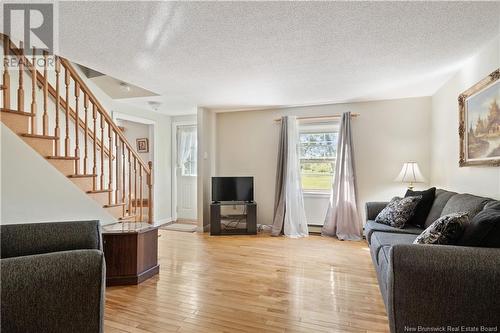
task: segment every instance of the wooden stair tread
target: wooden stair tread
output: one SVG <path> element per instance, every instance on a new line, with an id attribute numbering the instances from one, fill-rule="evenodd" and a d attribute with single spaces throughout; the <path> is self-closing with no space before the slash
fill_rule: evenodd
<path id="1" fill-rule="evenodd" d="M 46 156 L 47 159 L 60 160 L 79 160 L 79 157 L 67 156 Z"/>
<path id="2" fill-rule="evenodd" d="M 114 204 L 110 204 L 102 206 L 105 208 L 111 208 L 116 207 L 123 206 L 126 204 L 124 203 L 118 203 Z"/>
<path id="3" fill-rule="evenodd" d="M 90 178 L 98 176 L 95 174 L 72 174 L 74 175 L 69 175 L 66 177 L 71 178 Z"/>
<path id="4" fill-rule="evenodd" d="M 16 110 L 11 109 L 1 108 L 1 112 L 3 112 L 15 114 L 19 115 L 24 116 L 32 117 L 33 115 L 33 114 L 26 112 L 24 112 Z"/>
<path id="5" fill-rule="evenodd" d="M 92 190 L 85 192 L 88 194 L 99 193 L 103 193 L 112 192 L 112 190 L 108 189 L 104 189 L 102 190 Z"/>
<path id="6" fill-rule="evenodd" d="M 59 138 L 55 136 L 53 136 L 41 135 L 37 134 L 21 134 L 22 137 L 33 138 L 44 139 L 51 140 L 55 140 Z"/>

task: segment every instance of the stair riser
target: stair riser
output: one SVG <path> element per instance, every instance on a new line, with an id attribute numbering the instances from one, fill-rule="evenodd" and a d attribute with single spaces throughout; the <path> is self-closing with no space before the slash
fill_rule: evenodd
<path id="1" fill-rule="evenodd" d="M 21 134 L 28 133 L 29 125 L 29 117 L 22 115 L 15 114 L 6 112 L 1 112 L 0 117 L 1 121 L 15 133 L 17 134 Z"/>
<path id="2" fill-rule="evenodd" d="M 49 159 L 48 161 L 57 169 L 63 174 L 67 176 L 71 175 L 75 173 L 75 161 L 73 160 L 59 160 Z"/>
<path id="3" fill-rule="evenodd" d="M 90 177 L 86 178 L 69 178 L 74 184 L 82 190 L 86 192 L 92 190 L 93 188 L 93 179 Z"/>
<path id="4" fill-rule="evenodd" d="M 101 205 L 103 206 L 109 204 L 109 194 L 108 192 L 105 192 L 101 193 L 87 193 L 90 197 Z"/>
<path id="5" fill-rule="evenodd" d="M 117 218 L 119 218 L 123 216 L 123 207 L 121 206 L 118 206 L 114 207 L 109 207 L 105 208 L 106 211 L 113 216 Z"/>
<path id="6" fill-rule="evenodd" d="M 43 156 L 48 156 L 53 155 L 54 149 L 54 144 L 53 140 L 42 139 L 38 138 L 22 137 L 22 139 L 36 151 Z"/>

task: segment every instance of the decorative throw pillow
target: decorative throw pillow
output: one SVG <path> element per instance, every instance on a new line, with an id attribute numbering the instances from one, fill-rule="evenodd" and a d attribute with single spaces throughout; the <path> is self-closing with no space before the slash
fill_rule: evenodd
<path id="1" fill-rule="evenodd" d="M 415 196 L 404 198 L 394 197 L 384 209 L 379 213 L 375 219 L 375 222 L 385 224 L 397 228 L 404 228 L 409 219 L 413 216 L 416 207 L 422 197 L 420 196 Z"/>
<path id="2" fill-rule="evenodd" d="M 454 213 L 442 216 L 434 222 L 426 229 L 414 240 L 413 244 L 455 244 L 462 234 L 466 224 L 468 223 L 468 213 L 464 212 L 460 212 L 458 213 Z"/>
<path id="3" fill-rule="evenodd" d="M 474 218 L 466 226 L 463 234 L 458 241 L 458 245 L 468 246 L 489 247 L 493 247 L 497 248 L 500 247 L 500 210 L 494 209 L 485 209 L 474 216 Z"/>
<path id="4" fill-rule="evenodd" d="M 412 218 L 408 222 L 409 224 L 417 226 L 423 228 L 428 215 L 434 202 L 436 190 L 437 188 L 433 187 L 429 189 L 424 191 L 415 191 L 408 189 L 404 197 L 422 196 L 422 198 L 415 208 L 414 216 L 413 214 Z"/>

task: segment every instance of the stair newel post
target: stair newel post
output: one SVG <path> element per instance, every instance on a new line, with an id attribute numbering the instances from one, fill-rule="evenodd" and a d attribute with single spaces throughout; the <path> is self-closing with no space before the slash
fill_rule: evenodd
<path id="1" fill-rule="evenodd" d="M 127 148 L 128 152 L 128 215 L 131 215 L 132 211 L 132 173 L 131 156 L 131 152 L 129 148 Z"/>
<path id="2" fill-rule="evenodd" d="M 75 150 L 74 152 L 76 160 L 75 161 L 75 173 L 78 174 L 80 173 L 80 163 L 79 159 L 80 155 L 79 140 L 79 129 L 80 125 L 79 108 L 79 101 L 80 89 L 79 84 L 75 79 L 75 134 Z"/>
<path id="3" fill-rule="evenodd" d="M 139 167 L 139 193 L 140 191 L 139 197 L 140 201 L 139 202 L 139 221 L 142 222 L 143 220 L 143 167 L 141 164 Z"/>
<path id="4" fill-rule="evenodd" d="M 59 118 L 60 96 L 60 61 L 59 57 L 55 56 L 55 63 L 56 85 L 56 94 L 55 117 L 55 127 L 54 134 L 56 138 L 55 137 L 55 142 L 54 146 L 55 150 L 55 156 L 59 156 L 60 154 L 60 133 Z"/>
<path id="5" fill-rule="evenodd" d="M 120 168 L 119 167 L 119 162 L 120 160 L 118 154 L 119 156 L 119 137 L 118 132 L 114 132 L 115 134 L 115 179 L 116 183 L 115 196 L 115 203 L 118 204 L 119 202 L 119 194 L 120 186 L 119 182 L 120 176 L 119 172 Z"/>
<path id="6" fill-rule="evenodd" d="M 36 49 L 34 46 L 32 49 L 32 64 L 31 73 L 32 91 L 31 112 L 31 123 L 30 121 L 31 129 L 31 134 L 36 134 L 36 112 L 37 112 L 36 93 L 37 73 L 36 66 L 37 65 L 36 58 Z"/>
<path id="7" fill-rule="evenodd" d="M 135 153 L 134 155 L 134 215 L 137 215 L 137 205 L 138 203 L 137 198 L 138 200 L 137 193 L 137 159 Z"/>
<path id="8" fill-rule="evenodd" d="M 100 146 L 100 190 L 104 190 L 104 130 L 105 126 L 104 117 L 101 110 L 99 110 L 100 116 L 101 139 Z"/>
<path id="9" fill-rule="evenodd" d="M 154 184 L 153 175 L 153 164 L 150 160 L 148 163 L 149 169 L 149 173 L 147 178 L 148 192 L 148 223 L 152 224 L 153 222 L 153 204 L 154 200 L 153 195 L 153 182 Z"/>
<path id="10" fill-rule="evenodd" d="M 108 148 L 109 146 L 108 153 L 108 168 L 109 166 L 108 175 L 108 185 L 109 195 L 108 199 L 109 205 L 113 205 L 113 191 L 112 193 L 113 187 L 113 142 L 112 133 L 113 133 L 111 124 L 109 122 L 108 124 L 108 139 L 109 143 Z"/>
<path id="11" fill-rule="evenodd" d="M 69 127 L 70 110 L 69 95 L 70 75 L 69 71 L 67 67 L 65 67 L 65 85 L 66 89 L 65 98 L 65 156 L 68 157 L 69 155 L 70 146 Z"/>
<path id="12" fill-rule="evenodd" d="M 21 40 L 19 47 L 19 48 L 21 55 L 19 58 L 19 81 L 17 94 L 18 100 L 18 111 L 24 112 L 24 58 L 24 48 L 23 43 Z"/>
<path id="13" fill-rule="evenodd" d="M 96 183 L 97 179 L 97 123 L 97 113 L 96 106 L 93 102 L 92 104 L 93 112 L 93 167 L 92 171 L 93 175 L 93 191 L 96 191 L 97 185 Z"/>
<path id="14" fill-rule="evenodd" d="M 10 85 L 9 62 L 9 58 L 8 60 L 10 45 L 10 41 L 7 35 L 4 35 L 3 43 L 4 53 L 4 59 L 3 82 L 3 107 L 6 109 L 10 109 Z"/>
<path id="15" fill-rule="evenodd" d="M 48 135 L 48 72 L 47 68 L 48 64 L 48 52 L 44 50 L 43 54 L 44 64 L 43 76 L 44 80 L 43 87 L 43 102 L 44 110 L 42 119 L 42 123 L 43 135 Z"/>
<path id="16" fill-rule="evenodd" d="M 87 174 L 88 169 L 87 164 L 88 166 L 88 139 L 89 135 L 88 122 L 88 110 L 89 98 L 87 93 L 84 93 L 84 149 L 83 174 Z"/>
<path id="17" fill-rule="evenodd" d="M 125 206 L 126 200 L 126 195 L 125 191 L 126 185 L 126 162 L 125 149 L 125 145 L 123 140 L 121 140 L 121 145 L 122 165 L 122 185 L 122 195 L 121 202 L 123 205 L 123 212 L 122 216 L 125 216 L 126 210 L 126 204 Z"/>

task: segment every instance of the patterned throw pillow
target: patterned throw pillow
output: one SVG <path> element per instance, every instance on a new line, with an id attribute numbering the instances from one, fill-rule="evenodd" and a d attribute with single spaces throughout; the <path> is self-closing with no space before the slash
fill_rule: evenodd
<path id="1" fill-rule="evenodd" d="M 397 228 L 404 228 L 409 219 L 413 216 L 416 207 L 422 198 L 422 196 L 413 196 L 404 198 L 394 197 L 384 209 L 379 213 L 375 219 L 375 222 L 385 224 Z"/>
<path id="2" fill-rule="evenodd" d="M 459 212 L 446 215 L 441 217 L 434 222 L 426 229 L 414 240 L 413 244 L 455 244 L 461 236 L 468 221 L 469 220 L 468 213 L 464 212 Z"/>

